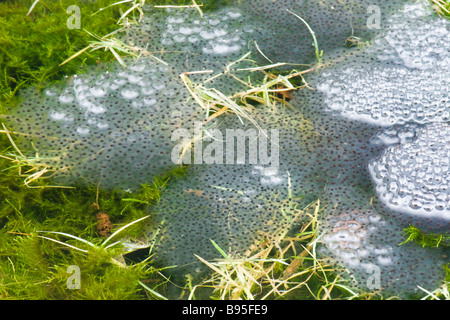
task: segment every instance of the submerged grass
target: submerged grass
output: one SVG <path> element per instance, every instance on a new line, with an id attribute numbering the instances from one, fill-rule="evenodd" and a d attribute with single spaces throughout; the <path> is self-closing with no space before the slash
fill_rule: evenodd
<path id="1" fill-rule="evenodd" d="M 195 83 L 189 79 L 189 75 L 204 73 L 212 73 L 214 70 L 190 71 L 182 73 L 180 77 L 193 98 L 205 112 L 206 116 L 206 121 L 210 121 L 224 114 L 235 114 L 240 120 L 245 119 L 251 122 L 256 128 L 260 129 L 259 125 L 253 118 L 250 110 L 254 103 L 271 108 L 274 112 L 281 105 L 282 109 L 286 107 L 293 109 L 289 102 L 290 92 L 308 86 L 302 75 L 312 71 L 313 69 L 299 71 L 293 70 L 286 75 L 277 74 L 273 72 L 274 68 L 287 65 L 286 63 L 280 63 L 263 66 L 258 66 L 257 63 L 248 57 L 253 53 L 249 52 L 227 66 L 224 71 L 212 76 L 201 83 Z M 236 80 L 236 84 L 243 85 L 248 89 L 228 95 L 216 89 L 208 86 L 208 83 L 219 77 L 230 77 Z M 262 81 L 255 81 L 259 84 L 253 84 L 250 76 L 247 80 L 242 76 L 242 72 L 259 74 L 255 78 L 262 77 Z M 232 67 L 244 61 L 254 65 L 246 68 Z M 299 86 L 294 85 L 293 80 L 302 84 Z"/>
<path id="2" fill-rule="evenodd" d="M 445 17 L 448 19 L 450 19 L 450 1 L 448 0 L 431 0 L 431 4 L 432 3 L 434 7 L 436 12 L 441 16 Z"/>
<path id="3" fill-rule="evenodd" d="M 318 200 L 300 211 L 293 203 L 289 215 L 291 216 L 290 223 L 275 232 L 278 236 L 269 235 L 257 245 L 251 247 L 245 257 L 235 257 L 227 253 L 212 240 L 211 242 L 224 258 L 213 261 L 207 261 L 200 256 L 195 256 L 212 270 L 212 274 L 200 283 L 190 287 L 189 299 L 196 299 L 196 294 L 203 289 L 212 289 L 211 299 L 228 300 L 242 299 L 247 300 L 286 299 L 314 299 L 321 300 L 342 298 L 350 299 L 358 296 L 338 274 L 338 270 L 316 256 L 316 246 L 319 233 L 319 216 L 322 209 Z M 294 236 L 290 236 L 291 229 L 298 230 Z"/>

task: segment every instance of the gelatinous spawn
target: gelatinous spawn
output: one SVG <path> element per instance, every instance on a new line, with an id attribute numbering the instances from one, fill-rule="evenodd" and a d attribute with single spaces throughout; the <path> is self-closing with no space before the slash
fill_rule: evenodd
<path id="1" fill-rule="evenodd" d="M 179 78 L 180 74 L 187 72 L 189 80 L 229 95 L 248 87 L 227 74 L 232 65 L 239 77 L 255 85 L 263 78 L 256 73 L 240 70 L 255 65 L 247 59 L 234 63 L 249 51 L 253 51 L 251 58 L 269 63 L 263 56 L 267 47 L 281 62 L 286 52 L 277 44 L 273 45 L 267 38 L 272 29 L 271 24 L 258 18 L 248 2 L 234 7 L 204 13 L 203 17 L 194 9 L 150 9 L 141 24 L 132 27 L 123 40 L 142 49 L 147 48 L 137 62 L 133 63 L 125 70 L 116 69 L 95 71 L 86 75 L 75 77 L 63 88 L 49 89 L 46 97 L 33 96 L 25 102 L 26 107 L 18 111 L 16 129 L 30 136 L 38 132 L 49 139 L 36 138 L 36 145 L 41 157 L 51 169 L 64 176 L 67 183 L 79 178 L 90 183 L 98 183 L 101 179 L 103 187 L 137 187 L 155 175 L 170 168 L 170 131 L 176 127 L 190 127 L 193 122 L 199 119 L 201 110 L 195 103 L 186 87 L 186 83 Z M 300 41 L 294 40 L 300 47 L 292 50 L 293 57 L 299 58 L 312 48 L 303 41 L 311 36 L 301 21 L 281 7 L 272 12 L 280 19 L 289 19 L 295 29 L 305 33 Z M 324 11 L 323 20 L 329 14 L 334 17 L 347 10 L 336 0 L 336 8 L 331 10 L 317 6 L 307 12 L 311 21 L 318 11 Z M 318 35 L 333 42 L 334 37 L 327 37 L 328 31 L 318 28 Z M 255 40 L 263 50 L 257 50 L 256 46 L 247 46 Z M 182 113 L 171 120 L 171 114 L 180 109 Z M 347 22 L 340 32 L 344 35 L 349 30 Z M 269 9 L 273 4 L 267 2 L 263 5 Z M 293 10 L 297 2 L 293 1 L 290 5 Z M 44 122 L 39 116 L 48 115 Z M 214 77 L 224 71 L 223 76 Z M 287 37 L 284 31 L 282 39 Z"/>
<path id="2" fill-rule="evenodd" d="M 103 188 L 137 189 L 141 183 L 149 183 L 155 175 L 161 174 L 174 167 L 170 157 L 173 145 L 170 139 L 173 130 L 181 126 L 187 126 L 203 117 L 201 108 L 193 102 L 187 102 L 189 96 L 177 79 L 170 77 L 167 66 L 149 59 L 142 59 L 125 70 L 120 69 L 102 70 L 74 77 L 71 83 L 67 83 L 65 87 L 54 87 L 51 95 L 35 93 L 31 90 L 23 95 L 31 94 L 32 99 L 10 114 L 9 119 L 15 130 L 31 137 L 42 162 L 51 170 L 55 170 L 55 182 L 61 184 L 83 183 L 96 184 L 100 182 Z M 168 88 L 177 94 L 170 96 L 161 87 Z"/>
<path id="3" fill-rule="evenodd" d="M 450 86 L 449 73 L 433 70 L 425 70 L 418 72 L 412 71 L 406 68 L 392 65 L 388 66 L 379 64 L 371 65 L 362 65 L 357 62 L 345 66 L 332 73 L 328 72 L 323 75 L 323 80 L 317 88 L 326 94 L 325 102 L 331 112 L 339 112 L 341 116 L 382 126 L 389 126 L 408 122 L 425 123 L 450 120 L 450 101 L 447 88 Z M 426 78 L 426 85 L 418 87 L 418 83 L 425 81 Z"/>
<path id="4" fill-rule="evenodd" d="M 202 18 L 196 9 L 182 10 L 159 9 L 148 15 L 141 24 L 132 28 L 124 41 L 148 48 L 137 61 L 124 59 L 129 66 L 125 70 L 120 66 L 111 66 L 109 70 L 101 69 L 71 78 L 67 84 L 48 89 L 44 95 L 31 91 L 23 93 L 24 103 L 22 107 L 12 112 L 9 117 L 14 130 L 34 138 L 33 142 L 44 164 L 55 173 L 55 181 L 60 184 L 85 183 L 101 184 L 104 188 L 136 189 L 143 183 L 150 183 L 154 176 L 165 172 L 174 167 L 171 155 L 175 142 L 171 141 L 172 133 L 178 128 L 191 128 L 196 121 L 204 120 L 206 114 L 194 99 L 186 86 L 192 82 L 200 84 L 212 77 L 204 86 L 216 89 L 227 95 L 247 87 L 232 77 L 226 75 L 214 77 L 233 61 L 234 70 L 256 65 L 248 60 L 235 62 L 247 52 L 246 44 L 248 31 L 243 31 L 244 22 L 238 9 L 207 13 Z M 259 78 L 244 70 L 238 72 L 238 76 L 257 84 Z M 165 53 L 159 59 L 148 52 L 164 49 Z M 187 80 L 181 80 L 180 75 L 187 72 L 194 72 L 187 76 Z"/>
<path id="5" fill-rule="evenodd" d="M 444 68 L 449 69 L 450 65 L 450 43 L 446 40 L 450 37 L 449 22 L 445 19 L 433 19 L 433 13 L 425 1 L 405 5 L 404 8 L 397 13 L 390 15 L 387 23 L 389 26 L 384 35 L 374 41 L 375 45 L 371 50 L 376 51 L 379 61 L 393 61 L 413 69 L 431 69 Z"/>
<path id="6" fill-rule="evenodd" d="M 441 285 L 444 273 L 439 264 L 446 262 L 445 251 L 440 249 L 435 251 L 424 249 L 412 243 L 398 245 L 404 241 L 401 232 L 403 227 L 394 219 L 390 218 L 369 206 L 350 206 L 342 205 L 328 211 L 323 223 L 320 242 L 325 244 L 318 249 L 320 257 L 324 257 L 329 263 L 342 266 L 344 270 L 341 277 L 348 280 L 350 286 L 354 286 L 367 293 L 382 293 L 385 297 L 394 296 L 401 298 L 410 298 L 417 294 L 421 295 L 421 291 L 417 286 L 424 288 L 435 288 Z"/>
<path id="7" fill-rule="evenodd" d="M 397 211 L 429 217 L 438 217 L 450 220 L 450 125 L 446 123 L 432 123 L 420 128 L 416 139 L 387 148 L 380 158 L 370 163 L 369 168 L 381 201 L 389 207 Z"/>
<path id="8" fill-rule="evenodd" d="M 337 67 L 322 73 L 320 82 L 317 87 L 326 96 L 325 102 L 329 110 L 348 118 L 366 122 L 381 126 L 389 126 L 408 122 L 423 123 L 450 121 L 450 100 L 448 90 L 450 83 L 450 45 L 448 41 L 450 34 L 449 28 L 450 22 L 444 19 L 433 19 L 429 8 L 422 3 L 418 3 L 411 5 L 406 5 L 402 11 L 387 18 L 389 27 L 386 32 L 375 39 L 373 44 L 368 46 L 366 51 L 358 55 L 347 58 L 345 62 L 339 63 Z"/>
<path id="9" fill-rule="evenodd" d="M 245 142 L 244 163 L 220 164 L 238 147 L 223 148 L 224 154 L 218 153 L 227 129 L 256 129 L 244 119 L 243 123 L 233 114 L 214 122 L 223 133 L 222 137 L 212 128 L 205 129 L 201 152 L 204 160 L 190 166 L 186 178 L 170 182 L 156 209 L 159 213 L 154 217 L 160 228 L 154 248 L 155 259 L 167 265 L 177 265 L 187 272 L 195 271 L 200 265 L 193 254 L 209 259 L 222 257 L 209 240 L 214 241 L 230 255 L 244 255 L 251 246 L 264 239 L 271 240 L 292 224 L 293 196 L 299 209 L 318 199 L 329 209 L 322 220 L 323 241 L 318 243 L 321 254 L 333 257 L 357 278 L 356 288 L 366 290 L 367 272 L 380 269 L 381 287 L 400 291 L 410 290 L 416 283 L 428 289 L 440 278 L 440 251 L 417 251 L 411 245 L 397 246 L 403 240 L 401 232 L 411 221 L 399 206 L 384 207 L 383 191 L 389 200 L 411 194 L 434 200 L 435 210 L 447 195 L 441 211 L 448 212 L 448 191 L 443 191 L 441 181 L 448 181 L 444 164 L 449 159 L 443 134 L 430 137 L 448 125 L 437 123 L 448 121 L 448 71 L 443 63 L 448 58 L 448 42 L 441 44 L 447 37 L 448 24 L 428 15 L 421 5 L 407 6 L 402 14 L 395 11 L 405 1 L 356 1 L 350 0 L 310 1 L 289 0 L 285 1 L 259 0 L 255 1 L 229 1 L 236 6 L 207 12 L 202 17 L 196 9 L 158 9 L 150 6 L 141 24 L 131 26 L 122 40 L 138 48 L 146 49 L 135 63 L 125 59 L 128 66 L 95 71 L 72 79 L 63 87 L 51 87 L 44 94 L 24 93 L 24 103 L 9 116 L 14 130 L 32 139 L 40 157 L 56 170 L 61 180 L 70 184 L 81 180 L 111 188 L 135 188 L 174 166 L 171 156 L 174 146 L 181 142 L 170 139 L 176 129 L 193 130 L 195 123 L 206 116 L 206 112 L 196 103 L 188 89 L 215 89 L 226 95 L 249 89 L 249 85 L 235 80 L 235 75 L 255 86 L 263 80 L 261 74 L 245 70 L 257 61 L 261 65 L 279 62 L 314 63 L 317 59 L 312 36 L 305 23 L 291 13 L 297 13 L 314 30 L 319 47 L 325 51 L 320 71 L 304 75 L 309 87 L 292 94 L 294 110 L 280 108 L 277 112 L 258 106 L 248 112 L 264 130 L 279 130 L 279 157 L 277 166 L 266 162 L 250 163 L 250 141 Z M 370 5 L 378 6 L 391 25 L 389 31 L 382 18 L 381 29 L 366 28 Z M 374 181 L 382 201 L 370 206 Z M 405 154 L 411 156 L 413 148 L 420 156 L 410 163 Z M 378 34 L 373 45 L 352 46 L 363 43 Z M 368 163 L 376 174 L 373 182 L 368 170 Z M 442 150 L 425 145 L 431 141 Z M 419 207 L 425 215 L 430 206 Z M 428 226 L 437 224 L 436 220 L 427 220 Z M 439 222 L 445 231 L 449 224 Z M 235 153 L 229 159 L 238 160 Z M 428 45 L 422 46 L 425 37 Z"/>

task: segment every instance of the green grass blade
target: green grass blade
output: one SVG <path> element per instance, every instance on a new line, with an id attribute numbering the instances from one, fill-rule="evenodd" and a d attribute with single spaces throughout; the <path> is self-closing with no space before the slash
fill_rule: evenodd
<path id="1" fill-rule="evenodd" d="M 36 232 L 50 233 L 54 234 L 58 234 L 74 239 L 89 245 L 89 246 L 96 247 L 96 245 L 84 239 L 67 233 L 54 231 L 38 231 Z"/>
<path id="2" fill-rule="evenodd" d="M 138 219 L 120 228 L 112 234 L 103 242 L 101 246 L 103 247 L 114 237 L 125 229 L 134 224 L 143 220 L 147 218 L 149 218 L 149 216 L 145 216 L 143 217 Z"/>
<path id="3" fill-rule="evenodd" d="M 229 257 L 220 247 L 220 246 L 211 239 L 210 240 L 213 245 L 221 254 L 228 262 L 232 263 L 231 259 Z"/>
<path id="4" fill-rule="evenodd" d="M 88 251 L 77 247 L 63 242 L 55 239 L 43 236 L 39 236 L 37 237 L 52 241 L 57 243 L 71 248 L 82 252 L 85 253 L 89 252 Z"/>
<path id="5" fill-rule="evenodd" d="M 153 295 L 163 300 L 168 300 L 168 299 L 159 293 L 153 290 L 140 281 L 138 281 L 138 283 Z"/>

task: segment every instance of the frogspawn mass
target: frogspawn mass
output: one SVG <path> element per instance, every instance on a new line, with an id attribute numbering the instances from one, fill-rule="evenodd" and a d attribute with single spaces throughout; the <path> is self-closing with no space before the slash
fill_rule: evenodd
<path id="1" fill-rule="evenodd" d="M 193 254 L 209 259 L 221 258 L 210 239 L 232 256 L 245 256 L 249 248 L 263 239 L 272 241 L 294 221 L 294 204 L 301 208 L 320 198 L 323 208 L 316 252 L 333 264 L 344 266 L 355 286 L 363 291 L 384 289 L 386 293 L 402 296 L 418 292 L 417 286 L 433 289 L 443 277 L 441 265 L 446 262 L 444 249 L 428 250 L 402 243 L 402 230 L 410 224 L 432 231 L 449 231 L 450 211 L 449 174 L 450 157 L 449 138 L 449 22 L 435 16 L 425 2 L 387 1 L 310 1 L 290 0 L 282 1 L 257 0 L 253 1 L 229 1 L 225 7 L 201 15 L 193 8 L 159 9 L 149 6 L 142 23 L 130 28 L 122 40 L 153 53 L 128 62 L 129 67 L 103 66 L 89 73 L 68 78 L 66 82 L 40 92 L 31 90 L 23 92 L 23 104 L 8 114 L 9 125 L 24 135 L 23 149 L 32 143 L 40 158 L 54 174 L 53 179 L 60 184 L 100 184 L 104 188 L 135 189 L 174 167 L 173 150 L 180 141 L 171 138 L 176 130 L 191 128 L 210 115 L 193 97 L 192 90 L 200 89 L 227 97 L 264 82 L 262 73 L 253 72 L 248 68 L 283 62 L 295 65 L 281 65 L 281 69 L 301 68 L 300 63 L 317 68 L 304 76 L 308 86 L 292 94 L 294 109 L 257 106 L 247 109 L 250 119 L 231 113 L 208 122 L 202 132 L 210 139 L 220 142 L 220 130 L 258 128 L 259 133 L 277 130 L 279 151 L 277 165 L 250 162 L 251 138 L 237 151 L 237 144 L 227 145 L 220 151 L 232 158 L 244 151 L 244 163 L 192 163 L 185 178 L 169 184 L 156 209 L 155 222 L 160 228 L 147 231 L 154 243 L 155 259 L 166 265 L 177 265 L 182 272 L 201 273 L 205 270 Z M 367 29 L 368 6 L 377 6 L 382 14 L 380 29 Z M 308 27 L 291 13 L 299 14 L 314 32 L 318 46 L 324 53 L 320 65 L 315 65 L 317 56 Z"/>

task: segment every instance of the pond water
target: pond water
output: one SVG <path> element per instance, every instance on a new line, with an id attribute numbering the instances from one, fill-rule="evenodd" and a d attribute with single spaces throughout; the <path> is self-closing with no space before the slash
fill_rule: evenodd
<path id="1" fill-rule="evenodd" d="M 64 184 L 102 184 L 103 188 L 134 189 L 174 167 L 174 150 L 181 151 L 195 137 L 194 148 L 182 157 L 190 165 L 185 178 L 169 184 L 156 209 L 155 223 L 160 226 L 154 248 L 155 258 L 161 265 L 178 265 L 174 272 L 200 274 L 207 269 L 193 254 L 209 259 L 221 258 L 211 239 L 232 256 L 245 256 L 248 248 L 264 239 L 274 239 L 294 223 L 294 202 L 300 209 L 320 198 L 321 208 L 317 254 L 347 269 L 355 287 L 363 291 L 383 290 L 389 295 L 407 296 L 418 292 L 418 286 L 431 290 L 441 283 L 444 275 L 442 265 L 449 262 L 444 249 L 426 249 L 410 243 L 399 246 L 404 240 L 402 230 L 410 225 L 432 232 L 448 232 L 450 228 L 450 103 L 448 92 L 450 77 L 450 22 L 433 15 L 426 2 L 384 1 L 302 1 L 259 1 L 228 1 L 227 7 L 205 12 L 201 17 L 196 9 L 148 9 L 141 24 L 132 27 L 122 39 L 153 54 L 140 56 L 137 61 L 125 60 L 129 68 L 116 67 L 97 70 L 68 79 L 63 85 L 50 87 L 42 93 L 28 91 L 22 107 L 11 112 L 10 122 L 14 129 L 33 137 L 23 142 L 25 146 L 32 140 L 39 153 L 56 172 L 55 181 Z M 273 108 L 255 103 L 238 115 L 230 113 L 205 123 L 208 114 L 193 97 L 227 97 L 264 82 L 264 74 L 248 68 L 288 62 L 278 67 L 278 71 L 315 69 L 304 74 L 307 85 L 288 96 L 293 109 L 286 107 Z M 324 52 L 318 65 L 312 35 L 305 21 L 317 37 L 318 48 Z M 375 271 L 379 273 L 381 284 L 369 285 Z"/>

